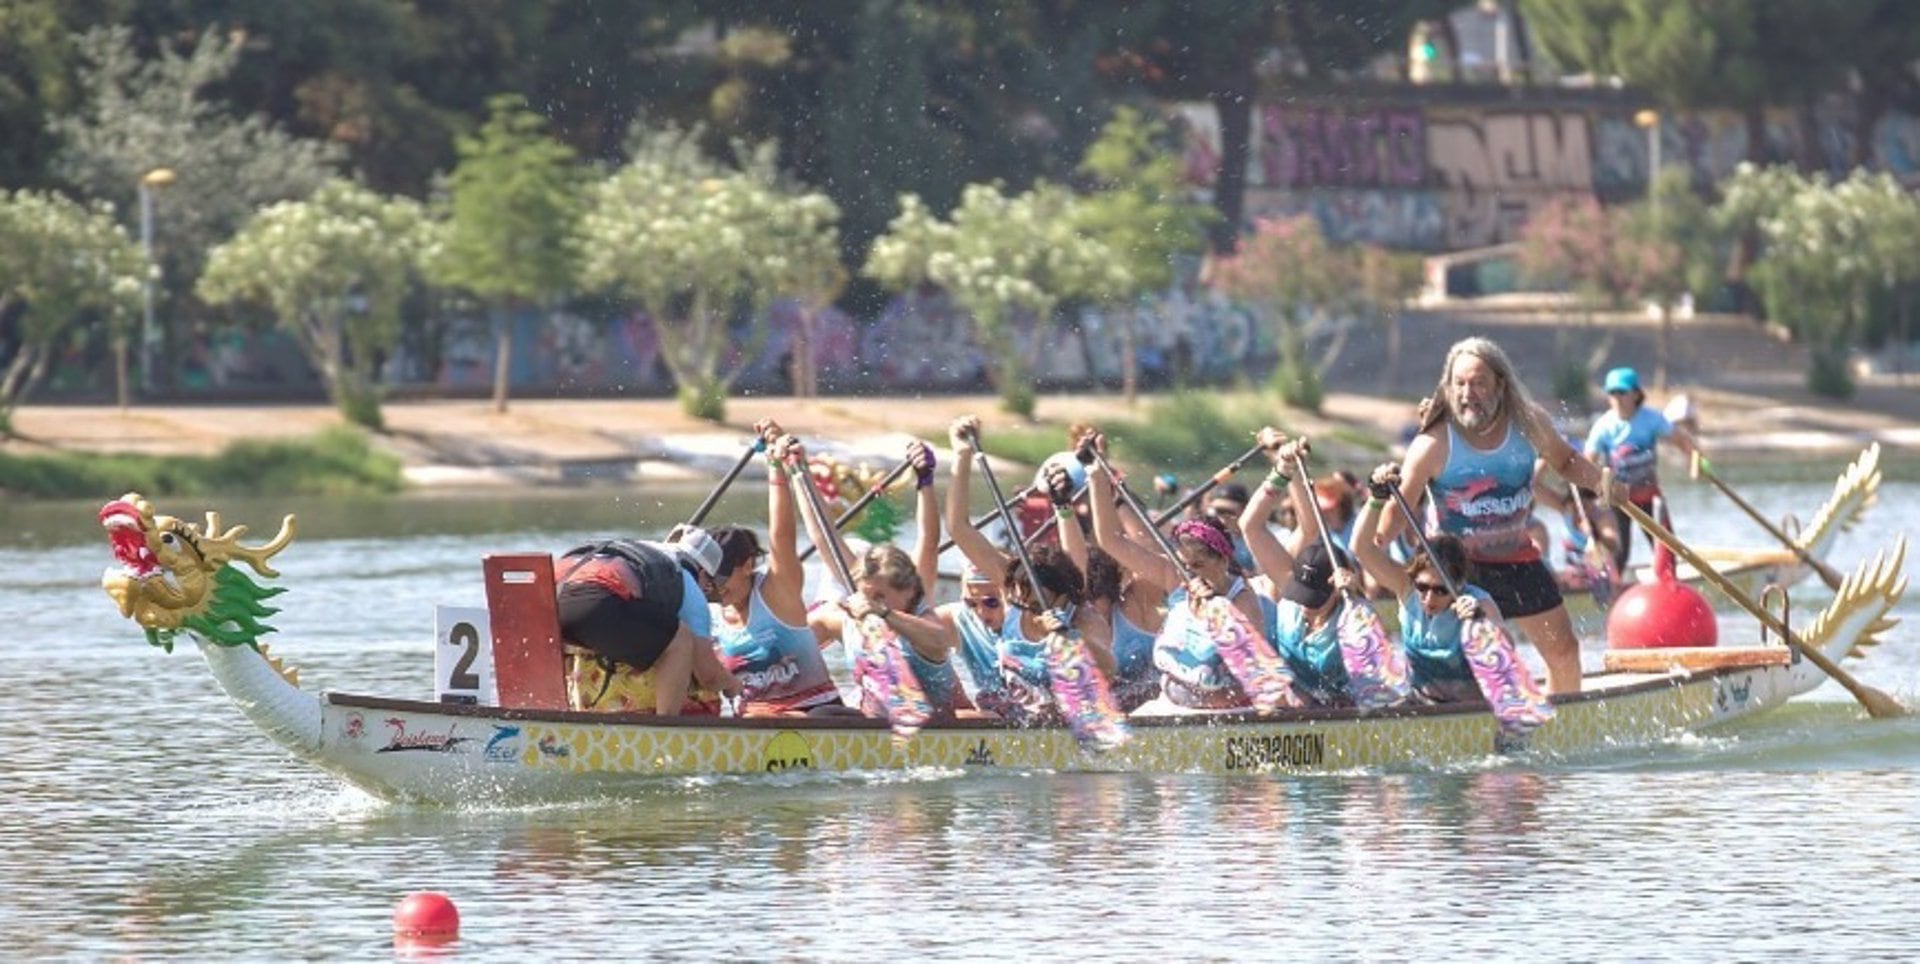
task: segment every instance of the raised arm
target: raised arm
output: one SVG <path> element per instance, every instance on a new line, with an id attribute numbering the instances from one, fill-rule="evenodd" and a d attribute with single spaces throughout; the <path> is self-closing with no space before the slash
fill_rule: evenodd
<path id="1" fill-rule="evenodd" d="M 1006 569 L 1006 558 L 973 525 L 969 515 L 970 477 L 979 425 L 978 417 L 964 416 L 955 420 L 949 428 L 949 442 L 955 457 L 946 506 L 946 525 L 948 532 L 969 563 L 988 577 L 995 586 L 1002 582 Z M 1010 537 L 1019 538 L 1019 532 L 1013 532 Z"/>
<path id="2" fill-rule="evenodd" d="M 1401 464 L 1399 489 L 1409 505 L 1418 511 L 1425 499 L 1426 488 L 1444 466 L 1448 451 L 1438 435 L 1424 432 L 1413 439 Z M 1401 513 L 1381 514 L 1373 539 L 1381 546 L 1389 545 L 1407 524 Z"/>
<path id="3" fill-rule="evenodd" d="M 761 586 L 762 600 L 779 620 L 790 625 L 800 624 L 805 618 L 804 569 L 797 552 L 797 522 L 794 495 L 783 467 L 798 449 L 798 441 L 769 420 L 763 437 L 771 435 L 767 451 L 769 465 L 768 502 L 769 559 L 766 574 Z"/>
<path id="4" fill-rule="evenodd" d="M 1044 480 L 1055 517 L 1061 548 L 1083 573 L 1088 570 L 1088 545 L 1086 537 L 1073 510 L 1073 485 L 1065 467 L 1053 462 L 1045 467 Z"/>
<path id="5" fill-rule="evenodd" d="M 1174 564 L 1155 548 L 1148 549 L 1124 531 L 1120 519 L 1120 507 L 1116 506 L 1116 492 L 1114 480 L 1107 474 L 1101 461 L 1097 459 L 1088 469 L 1089 488 L 1088 495 L 1093 522 L 1095 541 L 1123 567 L 1134 573 L 1137 580 L 1166 593 L 1181 585 L 1181 578 Z M 1094 433 L 1087 442 L 1104 454 L 1106 440 L 1098 433 Z"/>
<path id="6" fill-rule="evenodd" d="M 1382 515 L 1400 515 L 1399 509 L 1392 503 L 1392 495 L 1399 481 L 1400 465 L 1388 461 L 1375 468 L 1368 481 L 1369 496 L 1363 506 L 1355 526 L 1356 535 L 1350 547 L 1358 565 L 1396 599 L 1403 599 L 1411 587 L 1404 569 L 1393 561 L 1383 545 L 1370 538 L 1362 538 L 1357 535 L 1377 531 Z"/>
<path id="7" fill-rule="evenodd" d="M 1306 504 L 1300 500 L 1313 498 L 1306 479 L 1294 477 L 1288 470 L 1293 464 L 1295 456 L 1306 452 L 1307 439 L 1290 440 L 1275 427 L 1261 429 L 1258 440 L 1273 462 L 1274 468 L 1240 515 L 1239 526 L 1249 551 L 1262 572 L 1268 574 L 1276 586 L 1284 583 L 1293 566 L 1293 557 L 1308 540 L 1318 538 L 1318 525 L 1310 512 L 1297 513 L 1297 521 L 1290 545 L 1283 545 L 1265 521 L 1277 506 L 1284 488 L 1300 506 Z"/>
<path id="8" fill-rule="evenodd" d="M 915 566 L 923 586 L 933 587 L 938 585 L 938 564 L 941 527 L 940 509 L 934 487 L 936 460 L 932 447 L 922 440 L 916 439 L 908 443 L 906 458 L 911 461 L 915 475 L 915 493 L 917 533 L 915 557 Z"/>

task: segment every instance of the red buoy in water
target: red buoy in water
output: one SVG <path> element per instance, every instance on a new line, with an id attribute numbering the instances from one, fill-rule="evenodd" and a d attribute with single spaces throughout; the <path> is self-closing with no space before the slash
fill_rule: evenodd
<path id="1" fill-rule="evenodd" d="M 1711 647 L 1717 645 L 1717 623 L 1711 606 L 1698 591 L 1676 579 L 1674 555 L 1663 543 L 1654 547 L 1654 582 L 1632 585 L 1617 596 L 1608 614 L 1607 627 L 1608 643 L 1611 648 L 1626 649 L 1669 647 Z"/>
<path id="2" fill-rule="evenodd" d="M 459 914 L 454 904 L 445 894 L 437 892 L 416 892 L 404 898 L 394 911 L 393 922 L 396 937 L 424 943 L 450 940 L 458 936 Z"/>

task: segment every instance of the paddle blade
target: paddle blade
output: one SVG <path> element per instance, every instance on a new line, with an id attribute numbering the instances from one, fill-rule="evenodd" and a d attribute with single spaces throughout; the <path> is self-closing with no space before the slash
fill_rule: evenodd
<path id="1" fill-rule="evenodd" d="M 1343 602 L 1337 629 L 1337 636 L 1343 662 L 1348 674 L 1350 691 L 1356 705 L 1363 709 L 1374 709 L 1394 705 L 1407 699 L 1411 694 L 1411 675 L 1404 651 L 1394 640 L 1371 603 L 1362 598 L 1352 597 Z"/>
<path id="2" fill-rule="evenodd" d="M 933 710 L 902 649 L 903 644 L 878 616 L 857 621 L 848 618 L 843 629 L 843 642 L 853 654 L 853 676 L 860 693 L 862 713 L 888 721 L 897 740 L 905 741 L 915 735 L 931 718 Z"/>
<path id="3" fill-rule="evenodd" d="M 1082 746 L 1097 751 L 1111 750 L 1125 742 L 1129 735 L 1125 717 L 1113 695 L 1109 684 L 1095 663 L 1082 638 L 1076 634 L 1054 633 L 1046 639 L 1048 681 L 1053 698 L 1071 730 Z"/>
<path id="4" fill-rule="evenodd" d="M 1283 707 L 1296 707 L 1306 705 L 1286 664 L 1268 644 L 1256 627 L 1225 597 L 1214 597 L 1206 602 L 1198 615 L 1202 629 L 1213 642 L 1222 661 L 1256 709 L 1266 712 Z"/>
<path id="5" fill-rule="evenodd" d="M 1535 680 L 1530 670 L 1519 658 L 1514 640 L 1501 623 L 1482 617 L 1466 620 L 1460 629 L 1464 655 L 1476 682 L 1503 732 L 1516 734 L 1527 732 L 1554 718 L 1554 708 Z"/>

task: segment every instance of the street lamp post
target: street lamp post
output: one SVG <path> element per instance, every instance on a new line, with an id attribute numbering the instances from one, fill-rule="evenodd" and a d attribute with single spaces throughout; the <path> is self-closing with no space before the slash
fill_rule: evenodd
<path id="1" fill-rule="evenodd" d="M 150 393 L 153 387 L 152 372 L 153 346 L 156 340 L 154 300 L 154 285 L 157 269 L 153 260 L 153 190 L 173 183 L 176 177 L 174 170 L 162 167 L 149 170 L 138 181 L 140 243 L 146 266 L 143 279 L 143 312 L 139 356 L 139 377 L 142 390 Z"/>
<path id="2" fill-rule="evenodd" d="M 1642 109 L 1633 116 L 1635 125 L 1648 131 L 1649 164 L 1648 169 L 1647 192 L 1649 203 L 1657 210 L 1658 201 L 1654 188 L 1661 164 L 1660 153 L 1660 116 L 1657 111 L 1650 109 Z"/>

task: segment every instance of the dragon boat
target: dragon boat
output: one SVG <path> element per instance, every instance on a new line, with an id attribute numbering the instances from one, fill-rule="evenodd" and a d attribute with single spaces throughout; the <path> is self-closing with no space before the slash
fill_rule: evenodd
<path id="1" fill-rule="evenodd" d="M 1826 677 L 1783 645 L 1608 652 L 1605 671 L 1587 676 L 1583 693 L 1554 698 L 1555 718 L 1519 739 L 1500 728 L 1484 702 L 1371 710 L 1315 709 L 1131 717 L 1127 741 L 1101 753 L 1083 747 L 1064 726 L 1022 728 L 999 720 L 965 719 L 929 725 L 907 740 L 867 718 L 683 717 L 578 712 L 567 708 L 561 681 L 548 556 L 490 556 L 485 565 L 499 706 L 305 690 L 292 670 L 262 644 L 280 587 L 270 560 L 295 538 L 295 518 L 287 515 L 276 537 L 259 546 L 242 546 L 245 526 L 225 528 L 217 512 L 198 525 L 155 513 L 149 501 L 132 493 L 99 512 L 117 564 L 106 571 L 102 586 L 123 614 L 143 627 L 149 642 L 170 650 L 179 638 L 194 641 L 216 679 L 247 719 L 296 757 L 383 799 L 434 804 L 515 803 L 605 798 L 672 776 L 919 768 L 1286 774 L 1451 766 L 1508 753 L 1522 760 L 1576 760 L 1750 717 L 1817 687 Z M 1889 615 L 1904 589 L 1904 538 L 1850 573 L 1828 607 L 1796 630 L 1801 641 L 1836 661 L 1859 653 L 1895 622 Z"/>

